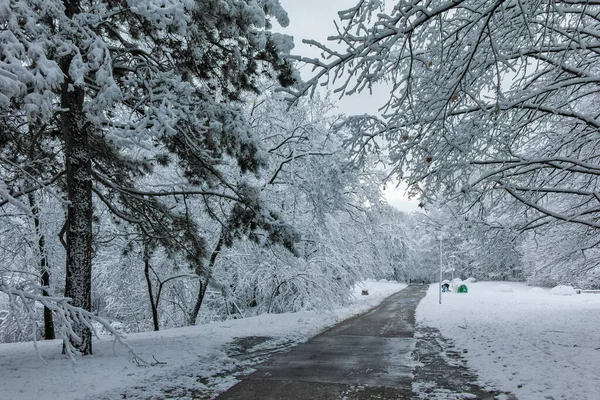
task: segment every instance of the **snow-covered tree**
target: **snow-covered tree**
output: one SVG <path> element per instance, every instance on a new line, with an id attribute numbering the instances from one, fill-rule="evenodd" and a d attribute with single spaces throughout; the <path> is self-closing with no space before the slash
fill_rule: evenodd
<path id="1" fill-rule="evenodd" d="M 237 102 L 242 92 L 256 90 L 256 78 L 274 72 L 283 84 L 293 83 L 291 65 L 280 57 L 292 47 L 290 38 L 270 32 L 271 18 L 285 26 L 288 17 L 276 0 L 246 1 L 102 1 L 90 3 L 79 0 L 5 1 L 0 4 L 0 44 L 3 50 L 0 56 L 0 113 L 2 124 L 15 135 L 48 135 L 59 143 L 60 149 L 53 154 L 64 159 L 67 214 L 64 229 L 67 255 L 65 296 L 71 298 L 73 306 L 91 310 L 92 219 L 93 215 L 92 191 L 116 215 L 138 226 L 152 236 L 178 238 L 190 227 L 188 221 L 162 206 L 156 196 L 182 190 L 170 187 L 158 193 L 135 189 L 136 177 L 151 172 L 153 163 L 169 159 L 161 153 L 174 153 L 186 172 L 188 183 L 205 192 L 212 183 L 226 184 L 218 168 L 219 161 L 226 157 L 237 159 L 242 170 L 254 171 L 263 161 Z M 28 188 L 46 186 L 52 178 L 41 174 L 21 187 L 10 187 L 3 179 L 0 190 L 3 199 L 24 212 L 30 208 L 18 199 Z M 73 345 L 83 354 L 92 353 L 90 325 L 76 320 L 69 335 Z M 203 244 L 198 240 L 188 240 L 193 257 L 203 257 Z"/>
<path id="2" fill-rule="evenodd" d="M 488 208 L 499 205 L 519 219 L 520 229 L 535 229 L 557 221 L 583 225 L 595 230 L 599 229 L 598 160 L 600 122 L 595 105 L 598 100 L 600 24 L 600 3 L 584 0 L 532 1 L 438 0 L 426 2 L 400 0 L 392 2 L 362 1 L 339 13 L 341 21 L 331 46 L 308 41 L 322 50 L 322 59 L 301 59 L 316 68 L 314 78 L 298 91 L 292 91 L 295 96 L 311 91 L 319 82 L 326 81 L 341 95 L 350 95 L 378 84 L 390 90 L 389 98 L 381 104 L 380 115 L 351 117 L 347 123 L 354 133 L 352 144 L 357 155 L 367 151 L 374 140 L 386 139 L 395 173 L 408 182 L 410 191 L 426 204 L 456 199 L 464 205 L 463 210 Z"/>
<path id="3" fill-rule="evenodd" d="M 442 268 L 445 280 L 452 277 L 465 279 L 469 277 L 480 279 L 507 280 L 521 280 L 525 279 L 522 244 L 526 237 L 511 225 L 512 219 L 505 219 L 503 225 L 500 218 L 489 221 L 474 213 L 459 214 L 456 209 L 447 204 L 438 208 L 429 210 L 427 214 L 416 213 L 411 216 L 409 230 L 420 244 L 415 252 L 416 264 L 421 264 L 421 269 L 430 273 L 428 277 L 438 276 L 440 259 L 440 238 L 442 249 Z"/>
<path id="4" fill-rule="evenodd" d="M 523 245 L 524 270 L 528 283 L 540 286 L 552 287 L 559 284 L 566 284 L 585 289 L 600 289 L 600 253 L 596 245 L 597 241 L 595 231 L 586 227 L 570 224 L 561 224 L 552 226 L 544 230 L 529 233 Z"/>

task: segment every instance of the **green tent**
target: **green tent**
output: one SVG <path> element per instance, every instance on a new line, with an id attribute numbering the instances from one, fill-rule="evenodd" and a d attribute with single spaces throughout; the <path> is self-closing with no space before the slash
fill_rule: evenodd
<path id="1" fill-rule="evenodd" d="M 466 285 L 464 284 L 462 284 L 458 287 L 457 292 L 458 293 L 468 293 L 468 289 Z"/>

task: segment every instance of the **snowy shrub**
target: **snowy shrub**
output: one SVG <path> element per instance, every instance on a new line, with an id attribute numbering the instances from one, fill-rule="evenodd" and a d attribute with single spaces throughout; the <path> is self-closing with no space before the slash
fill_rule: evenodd
<path id="1" fill-rule="evenodd" d="M 557 286 L 558 282 L 556 277 L 547 275 L 544 271 L 534 271 L 532 272 L 528 272 L 528 276 L 526 282 L 529 286 L 540 287 L 552 287 Z"/>
<path id="2" fill-rule="evenodd" d="M 551 295 L 568 296 L 577 294 L 575 290 L 572 286 L 562 285 L 558 285 L 551 289 L 550 292 Z"/>
<path id="3" fill-rule="evenodd" d="M 600 268 L 596 267 L 593 271 L 589 271 L 587 276 L 580 279 L 572 283 L 574 287 L 578 287 L 582 289 L 593 290 L 600 290 Z"/>
<path id="4" fill-rule="evenodd" d="M 497 292 L 513 292 L 513 290 L 511 286 L 506 284 L 501 284 L 497 286 L 496 289 Z"/>

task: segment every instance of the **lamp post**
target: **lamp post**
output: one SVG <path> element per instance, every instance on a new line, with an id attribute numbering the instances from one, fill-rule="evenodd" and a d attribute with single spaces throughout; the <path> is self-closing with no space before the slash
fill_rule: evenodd
<path id="1" fill-rule="evenodd" d="M 439 240 L 440 244 L 439 248 L 440 262 L 440 270 L 439 289 L 439 304 L 442 304 L 442 281 L 443 277 L 442 270 L 442 255 L 443 257 L 442 249 L 443 251 L 442 242 L 442 235 L 440 232 Z"/>

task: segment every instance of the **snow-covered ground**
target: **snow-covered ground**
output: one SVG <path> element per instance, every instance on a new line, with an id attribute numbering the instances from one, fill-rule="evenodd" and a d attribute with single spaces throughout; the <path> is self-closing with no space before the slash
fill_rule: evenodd
<path id="1" fill-rule="evenodd" d="M 140 367 L 129 361 L 127 350 L 117 344 L 113 353 L 113 342 L 108 336 L 102 341 L 95 340 L 93 356 L 77 358 L 75 366 L 61 353 L 61 341 L 39 342 L 40 352 L 44 361 L 40 360 L 31 343 L 0 344 L 0 398 L 13 400 L 28 399 L 103 399 L 124 398 L 121 394 L 126 393 L 126 398 L 164 398 L 165 392 L 177 398 L 179 393 L 190 393 L 195 389 L 211 392 L 220 392 L 236 383 L 236 379 L 227 372 L 234 370 L 250 370 L 252 362 L 240 360 L 231 355 L 232 343 L 237 338 L 257 336 L 270 338 L 264 344 L 265 348 L 277 347 L 278 343 L 286 344 L 302 342 L 340 321 L 365 311 L 377 305 L 388 296 L 404 288 L 405 284 L 383 281 L 367 281 L 361 286 L 357 286 L 353 303 L 348 307 L 319 313 L 309 312 L 264 315 L 256 317 L 198 326 L 129 335 L 127 340 L 141 356 L 150 361 L 156 360 L 167 363 L 148 367 Z M 362 289 L 368 289 L 369 296 L 361 296 Z"/>
<path id="2" fill-rule="evenodd" d="M 443 293 L 442 305 L 438 304 L 438 286 L 433 284 L 417 309 L 417 323 L 440 329 L 442 335 L 453 340 L 456 346 L 467 351 L 464 355 L 468 362 L 468 366 L 478 373 L 482 383 L 496 389 L 513 392 L 520 400 L 551 399 L 564 399 L 591 400 L 600 399 L 600 294 L 551 295 L 549 289 L 535 290 L 521 283 L 503 283 L 513 290 L 509 291 L 497 282 L 468 283 L 469 294 Z"/>

